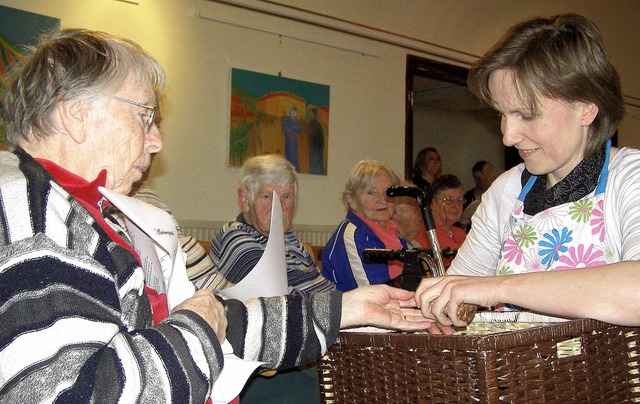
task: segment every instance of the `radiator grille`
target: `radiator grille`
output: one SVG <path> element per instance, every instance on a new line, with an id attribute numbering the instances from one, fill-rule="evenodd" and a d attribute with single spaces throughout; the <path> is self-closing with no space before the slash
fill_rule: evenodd
<path id="1" fill-rule="evenodd" d="M 328 241 L 335 230 L 335 226 L 309 225 L 294 225 L 293 229 L 300 242 L 320 246 L 324 246 Z M 194 237 L 200 240 L 211 240 L 215 231 L 222 226 L 225 222 L 185 220 L 180 222 L 181 227 L 184 234 Z"/>

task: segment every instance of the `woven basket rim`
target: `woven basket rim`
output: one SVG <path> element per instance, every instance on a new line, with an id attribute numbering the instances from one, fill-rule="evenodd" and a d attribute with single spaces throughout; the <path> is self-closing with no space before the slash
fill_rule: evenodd
<path id="1" fill-rule="evenodd" d="M 577 319 L 564 322 L 546 324 L 518 330 L 509 330 L 483 335 L 437 335 L 422 333 L 400 332 L 339 332 L 339 344 L 372 346 L 376 347 L 385 346 L 423 348 L 428 349 L 475 350 L 490 351 L 507 349 L 541 341 L 558 340 L 564 340 L 581 336 L 594 331 L 620 327 L 592 319 Z"/>

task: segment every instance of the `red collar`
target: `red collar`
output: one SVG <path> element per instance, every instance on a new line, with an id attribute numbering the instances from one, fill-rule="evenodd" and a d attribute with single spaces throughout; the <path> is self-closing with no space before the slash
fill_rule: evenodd
<path id="1" fill-rule="evenodd" d="M 107 173 L 106 169 L 101 171 L 96 179 L 90 182 L 49 160 L 35 158 L 53 177 L 56 181 L 80 203 L 94 218 L 111 239 L 129 251 L 137 260 L 140 264 L 141 261 L 138 255 L 130 244 L 125 241 L 117 232 L 106 223 L 101 210 L 111 205 L 103 196 L 99 191 L 98 187 L 106 184 Z M 157 324 L 169 315 L 167 303 L 167 298 L 165 294 L 160 295 L 154 290 L 150 288 L 145 283 L 144 287 L 151 304 L 154 321 L 154 324 Z"/>
<path id="2" fill-rule="evenodd" d="M 61 186 L 75 198 L 82 202 L 96 208 L 101 212 L 101 201 L 106 201 L 98 189 L 99 186 L 105 186 L 107 177 L 107 171 L 103 170 L 98 174 L 97 178 L 90 182 L 49 160 L 37 158 L 36 159 L 54 178 Z"/>
<path id="3" fill-rule="evenodd" d="M 128 243 L 110 226 L 106 222 L 101 209 L 111 205 L 103 196 L 99 191 L 98 187 L 106 185 L 106 180 L 107 174 L 106 170 L 102 170 L 96 179 L 90 182 L 51 161 L 43 159 L 36 159 L 54 178 L 57 182 L 79 202 L 92 216 L 109 236 L 113 240 L 131 252 L 136 258 L 140 262 L 139 258 L 132 246 Z"/>

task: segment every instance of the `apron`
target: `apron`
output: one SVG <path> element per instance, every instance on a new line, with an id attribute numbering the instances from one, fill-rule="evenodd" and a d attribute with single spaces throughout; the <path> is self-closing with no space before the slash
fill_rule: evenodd
<path id="1" fill-rule="evenodd" d="M 538 176 L 532 176 L 522 189 L 505 230 L 506 236 L 497 265 L 497 274 L 502 275 L 546 271 L 553 271 L 604 265 L 612 261 L 611 255 L 605 245 L 604 194 L 608 176 L 610 142 L 607 142 L 604 162 L 595 191 L 577 201 L 566 203 L 546 209 L 532 216 L 523 213 L 525 197 L 531 189 Z"/>

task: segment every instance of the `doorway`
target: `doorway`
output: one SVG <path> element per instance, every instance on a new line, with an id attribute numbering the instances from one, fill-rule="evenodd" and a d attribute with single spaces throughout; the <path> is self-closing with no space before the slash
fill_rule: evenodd
<path id="1" fill-rule="evenodd" d="M 477 160 L 486 160 L 492 163 L 498 175 L 521 161 L 514 148 L 505 148 L 502 143 L 500 129 L 500 118 L 493 110 L 481 104 L 468 90 L 466 86 L 468 72 L 467 68 L 435 61 L 408 54 L 407 58 L 406 85 L 405 168 L 405 178 L 411 178 L 415 155 L 424 147 L 435 147 L 441 154 L 444 173 L 454 174 L 460 178 L 465 188 L 469 189 L 475 186 L 471 172 L 471 168 Z"/>

